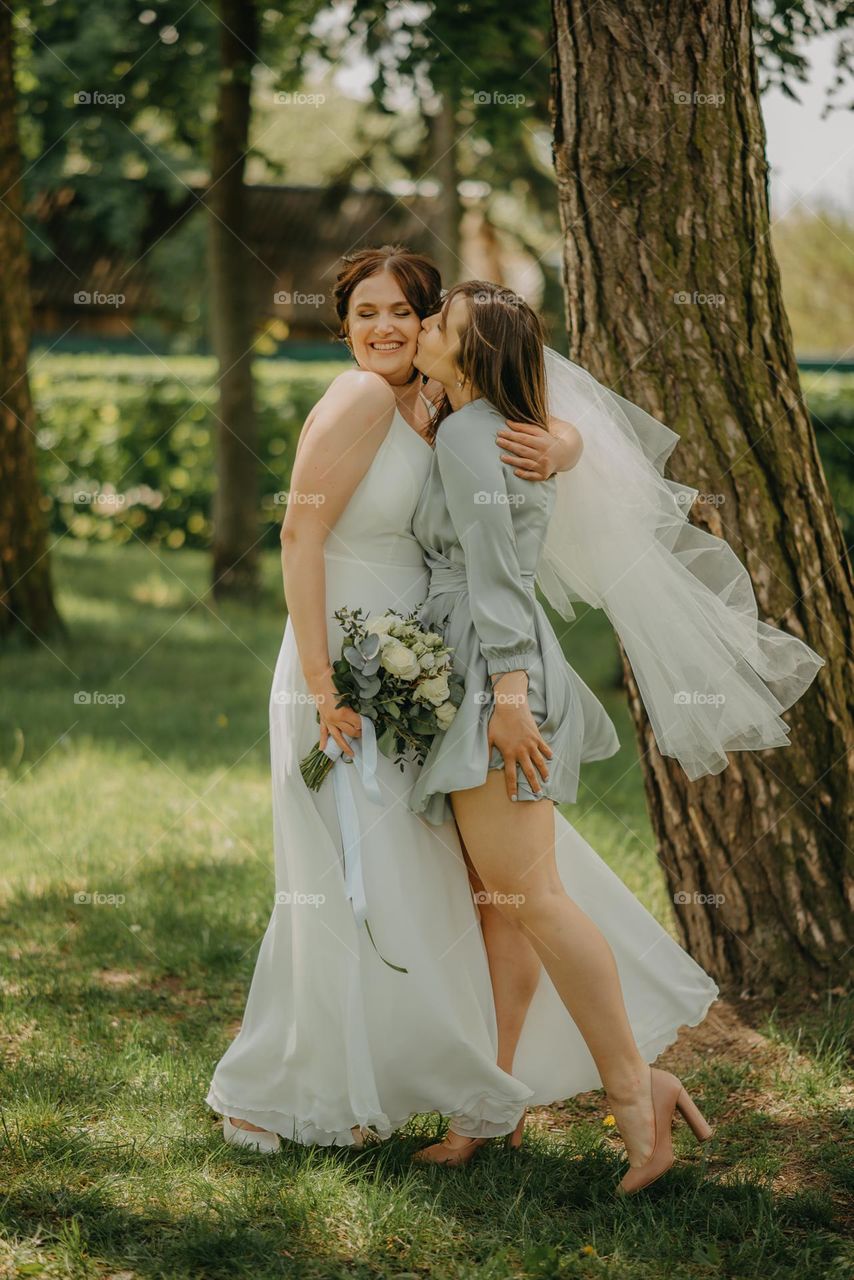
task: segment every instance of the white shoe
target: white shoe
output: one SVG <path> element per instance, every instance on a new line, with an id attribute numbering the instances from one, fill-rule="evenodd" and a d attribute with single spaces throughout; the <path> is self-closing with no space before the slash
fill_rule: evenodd
<path id="1" fill-rule="evenodd" d="M 272 1154 L 280 1150 L 280 1140 L 278 1134 L 267 1131 L 253 1131 L 234 1125 L 228 1116 L 222 1116 L 223 1139 L 227 1144 L 237 1147 L 245 1147 L 259 1152 Z"/>

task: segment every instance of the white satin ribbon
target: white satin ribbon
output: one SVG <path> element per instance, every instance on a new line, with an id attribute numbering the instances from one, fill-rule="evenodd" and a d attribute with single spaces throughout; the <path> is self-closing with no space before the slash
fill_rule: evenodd
<path id="1" fill-rule="evenodd" d="M 331 771 L 344 852 L 346 894 L 351 901 L 357 924 L 365 923 L 367 919 L 367 906 L 362 866 L 360 825 L 351 783 L 346 766 L 344 762 Z M 342 733 L 351 750 L 367 796 L 373 803 L 382 804 L 382 797 L 376 777 L 377 751 L 375 728 L 371 719 L 361 714 L 362 738 L 352 738 Z M 338 762 L 344 751 L 330 735 L 323 751 L 334 762 Z"/>

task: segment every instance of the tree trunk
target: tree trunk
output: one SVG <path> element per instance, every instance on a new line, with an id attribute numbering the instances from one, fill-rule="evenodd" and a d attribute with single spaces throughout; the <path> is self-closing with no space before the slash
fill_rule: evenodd
<path id="1" fill-rule="evenodd" d="M 21 164 L 16 115 L 11 10 L 4 5 L 0 7 L 0 191 L 4 193 L 0 205 L 0 642 L 15 636 L 30 644 L 63 630 L 52 595 L 45 516 L 37 477 L 33 410 L 28 379 L 30 312 L 27 254 L 22 216 Z"/>
<path id="2" fill-rule="evenodd" d="M 247 209 L 243 179 L 249 137 L 251 77 L 256 60 L 257 24 L 255 5 L 247 0 L 221 0 L 219 7 L 220 67 L 216 117 L 213 124 L 210 186 L 205 200 L 208 207 L 208 252 L 211 298 L 211 338 L 218 365 L 219 408 L 215 466 L 217 486 L 213 504 L 213 590 L 216 597 L 254 598 L 257 591 L 257 558 L 259 493 L 257 427 L 253 396 L 252 369 L 255 296 L 252 286 L 255 262 L 248 246 Z"/>
<path id="3" fill-rule="evenodd" d="M 461 260 L 461 245 L 460 228 L 462 217 L 462 208 L 458 190 L 458 168 L 457 155 L 458 127 L 456 121 L 456 92 L 450 84 L 443 91 L 439 113 L 428 121 L 431 132 L 431 167 L 428 177 L 433 177 L 440 185 L 435 211 L 434 240 L 434 255 L 441 272 L 443 286 L 447 289 L 467 275 Z"/>
<path id="4" fill-rule="evenodd" d="M 725 772 L 690 784 L 677 762 L 660 756 L 624 653 L 623 662 L 649 803 L 681 942 L 721 985 L 780 987 L 798 981 L 823 982 L 840 967 L 850 942 L 851 883 L 844 858 L 851 841 L 851 793 L 854 609 L 851 569 L 805 407 L 770 240 L 765 149 L 748 0 L 667 1 L 651 6 L 638 0 L 603 0 L 590 8 L 581 0 L 552 0 L 557 54 L 553 75 L 554 151 L 564 237 L 564 278 L 571 358 L 682 434 L 668 474 L 701 490 L 690 519 L 727 540 L 751 572 L 761 619 L 801 637 L 827 660 L 807 694 L 787 713 L 792 745 L 756 753 L 732 752 Z M 720 906 L 701 895 L 724 895 Z"/>

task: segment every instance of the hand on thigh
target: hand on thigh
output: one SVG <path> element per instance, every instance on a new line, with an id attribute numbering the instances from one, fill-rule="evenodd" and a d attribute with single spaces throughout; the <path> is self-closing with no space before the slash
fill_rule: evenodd
<path id="1" fill-rule="evenodd" d="M 547 892 L 561 887 L 554 856 L 555 824 L 555 806 L 549 801 L 531 801 L 511 802 L 507 794 L 502 771 L 492 770 L 481 787 L 451 793 L 451 799 L 455 817 L 468 857 L 487 892 L 501 896 Z"/>

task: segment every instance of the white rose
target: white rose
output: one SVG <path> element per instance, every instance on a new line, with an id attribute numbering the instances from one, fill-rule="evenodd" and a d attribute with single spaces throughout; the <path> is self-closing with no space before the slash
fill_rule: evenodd
<path id="1" fill-rule="evenodd" d="M 429 671 L 435 667 L 437 661 L 434 655 L 429 652 L 425 652 L 420 655 L 420 665 L 422 670 Z"/>
<path id="2" fill-rule="evenodd" d="M 424 643 L 428 645 L 441 646 L 444 642 L 443 638 L 440 634 L 431 631 L 425 634 L 424 639 Z"/>
<path id="3" fill-rule="evenodd" d="M 449 701 L 445 702 L 436 709 L 436 717 L 441 729 L 446 730 L 452 722 L 456 714 L 457 708 Z"/>
<path id="4" fill-rule="evenodd" d="M 394 676 L 406 680 L 413 680 L 420 672 L 420 666 L 418 661 L 406 646 L 395 641 L 393 641 L 382 648 L 381 665 Z"/>
<path id="5" fill-rule="evenodd" d="M 445 702 L 449 694 L 449 687 L 447 677 L 443 675 L 421 680 L 413 696 L 421 701 L 428 702 L 436 707 Z"/>
<path id="6" fill-rule="evenodd" d="M 369 619 L 365 625 L 365 629 L 369 633 L 380 635 L 386 635 L 392 623 L 393 619 L 389 617 L 376 616 Z"/>

